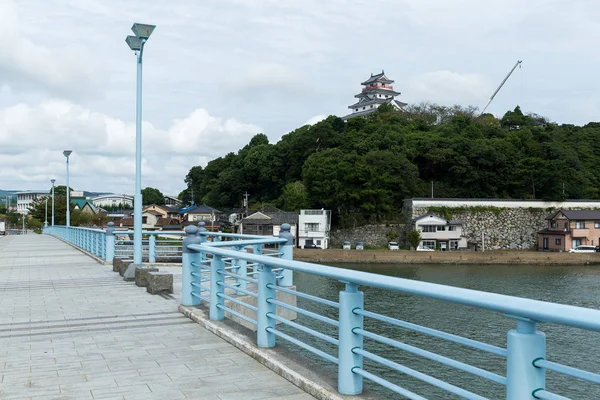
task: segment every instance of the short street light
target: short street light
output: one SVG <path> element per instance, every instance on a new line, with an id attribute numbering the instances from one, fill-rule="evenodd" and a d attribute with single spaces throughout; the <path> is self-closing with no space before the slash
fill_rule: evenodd
<path id="1" fill-rule="evenodd" d="M 155 25 L 150 25 L 134 23 L 131 29 L 136 36 L 127 36 L 126 41 L 130 49 L 134 51 L 137 57 L 136 109 L 136 178 L 134 198 L 134 252 L 133 263 L 128 267 L 123 276 L 125 280 L 134 280 L 136 267 L 142 266 L 142 205 L 141 182 L 141 171 L 142 147 L 141 142 L 142 107 L 142 61 L 144 46 L 150 36 L 155 28 Z"/>
<path id="2" fill-rule="evenodd" d="M 70 227 L 70 195 L 69 174 L 69 157 L 72 152 L 72 150 L 65 150 L 64 149 L 63 154 L 66 158 L 66 228 Z"/>

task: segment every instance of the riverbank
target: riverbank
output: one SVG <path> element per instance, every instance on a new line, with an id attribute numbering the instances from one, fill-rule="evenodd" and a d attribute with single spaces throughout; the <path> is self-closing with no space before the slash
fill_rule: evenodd
<path id="1" fill-rule="evenodd" d="M 325 263 L 378 263 L 437 264 L 526 264 L 549 265 L 600 265 L 600 253 L 563 253 L 528 251 L 524 250 L 473 252 L 468 251 L 460 252 L 443 252 L 439 251 L 431 252 L 375 250 L 367 250 L 315 249 L 294 249 L 294 259 L 302 261 Z"/>

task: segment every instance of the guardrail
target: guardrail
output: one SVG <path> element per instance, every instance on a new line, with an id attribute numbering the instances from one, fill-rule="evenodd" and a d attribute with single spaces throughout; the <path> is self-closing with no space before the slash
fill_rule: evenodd
<path id="1" fill-rule="evenodd" d="M 546 371 L 600 384 L 600 374 L 547 360 L 545 334 L 538 329 L 538 324 L 557 324 L 600 333 L 600 311 L 591 309 L 502 295 L 303 262 L 293 261 L 293 241 L 289 224 L 282 224 L 280 237 L 268 237 L 206 232 L 203 227 L 187 226 L 182 244 L 182 306 L 195 306 L 207 303 L 211 320 L 223 320 L 227 313 L 257 327 L 258 347 L 273 347 L 279 338 L 304 349 L 337 367 L 339 392 L 348 395 L 361 394 L 365 379 L 410 399 L 424 399 L 424 397 L 380 376 L 362 365 L 365 359 L 463 398 L 481 400 L 485 397 L 461 387 L 408 367 L 392 359 L 393 352 L 401 351 L 487 380 L 504 391 L 507 399 L 564 399 L 568 398 L 546 390 Z M 507 332 L 507 344 L 505 348 L 409 322 L 365 309 L 363 292 L 359 290 L 360 285 L 389 291 L 391 300 L 394 294 L 409 294 L 498 313 L 514 320 L 516 326 Z M 414 346 L 380 334 L 381 324 L 430 336 L 439 340 L 458 344 L 505 360 L 506 371 L 503 375 Z M 48 227 L 44 232 L 58 236 L 106 260 L 114 256 L 114 232 L 112 226 L 105 230 L 58 227 Z M 341 282 L 344 286 L 336 302 L 296 290 L 293 286 L 293 271 L 310 274 Z M 276 299 L 279 291 L 338 311 L 338 320 Z M 285 318 L 276 311 L 278 306 L 334 328 L 336 334 L 329 335 L 311 327 Z M 337 351 L 327 352 L 307 343 L 306 335 L 333 346 Z M 364 341 L 379 344 L 385 351 L 366 351 Z M 246 309 L 246 313 L 239 312 L 226 305 L 226 300 Z M 237 294 L 255 298 L 255 305 L 248 304 Z M 298 335 L 277 328 L 277 322 Z M 211 235 L 215 241 L 206 241 Z M 150 232 L 157 235 L 165 232 Z"/>
<path id="2" fill-rule="evenodd" d="M 293 248 L 289 224 L 283 224 L 280 239 L 245 240 L 223 243 L 205 243 L 197 227 L 186 227 L 187 238 L 183 241 L 183 272 L 182 305 L 195 306 L 207 302 L 211 320 L 223 320 L 226 311 L 257 327 L 257 346 L 262 347 L 274 347 L 277 339 L 288 341 L 337 366 L 339 392 L 346 395 L 362 394 L 364 378 L 410 399 L 425 398 L 379 376 L 363 367 L 363 360 L 366 359 L 466 399 L 486 399 L 483 396 L 408 367 L 390 359 L 390 351 L 401 351 L 453 368 L 484 379 L 504 389 L 507 399 L 566 399 L 566 397 L 547 391 L 545 373 L 549 371 L 600 384 L 600 374 L 546 360 L 546 335 L 537 329 L 537 324 L 546 323 L 564 325 L 592 331 L 600 332 L 600 311 L 596 310 L 441 285 L 303 262 L 294 261 L 292 255 Z M 410 294 L 499 313 L 515 321 L 515 328 L 507 332 L 507 347 L 503 348 L 468 338 L 426 327 L 366 310 L 364 306 L 364 295 L 358 286 L 366 286 L 396 293 Z M 504 359 L 506 366 L 505 376 L 377 334 L 382 324 L 431 336 L 440 340 L 456 343 Z M 345 285 L 336 302 L 291 289 L 286 280 L 294 271 L 315 275 L 339 281 Z M 339 319 L 335 319 L 276 300 L 278 292 L 283 292 L 339 310 Z M 335 328 L 338 335 L 327 335 L 311 327 L 283 318 L 277 314 L 276 305 L 288 309 Z M 307 334 L 338 349 L 336 354 L 328 353 L 303 341 Z M 276 253 L 245 252 L 245 248 L 275 242 L 280 247 Z M 257 317 L 253 318 L 224 306 L 224 300 L 229 300 L 251 311 Z M 256 298 L 256 306 L 249 305 L 227 294 L 227 290 Z M 385 348 L 385 352 L 373 352 L 365 350 L 364 341 L 374 342 Z M 290 327 L 297 335 L 285 333 L 277 327 L 277 323 Z M 256 284 L 257 293 L 246 291 L 244 284 Z M 235 279 L 236 284 L 227 284 L 228 279 Z"/>

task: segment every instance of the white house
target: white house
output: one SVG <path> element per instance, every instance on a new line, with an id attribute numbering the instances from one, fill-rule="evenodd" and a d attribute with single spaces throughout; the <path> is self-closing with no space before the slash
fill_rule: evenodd
<path id="1" fill-rule="evenodd" d="M 164 196 L 165 205 L 174 207 L 179 208 L 183 205 L 182 204 L 181 200 L 179 200 L 177 196 L 165 195 Z"/>
<path id="2" fill-rule="evenodd" d="M 38 191 L 33 190 L 31 191 L 24 191 L 16 193 L 17 197 L 17 212 L 21 214 L 25 214 L 25 215 L 29 214 L 29 207 L 33 202 L 39 198 L 46 197 L 51 198 L 51 194 L 48 190 L 42 191 L 38 190 Z"/>
<path id="3" fill-rule="evenodd" d="M 466 238 L 462 236 L 463 229 L 461 221 L 450 221 L 443 218 L 432 213 L 428 213 L 412 220 L 413 225 L 413 229 L 419 232 L 422 237 L 418 247 L 426 247 L 432 249 L 436 249 L 439 244 L 439 249 L 443 251 L 451 250 L 455 250 L 467 248 L 468 243 Z"/>
<path id="4" fill-rule="evenodd" d="M 298 246 L 303 248 L 307 245 L 315 245 L 321 248 L 325 249 L 329 246 L 331 222 L 331 210 L 301 210 L 298 220 Z"/>
<path id="5" fill-rule="evenodd" d="M 103 208 L 106 207 L 112 207 L 121 206 L 125 208 L 129 208 L 133 207 L 133 196 L 114 194 L 106 194 L 108 195 L 103 195 L 93 198 L 92 201 L 94 206 Z"/>

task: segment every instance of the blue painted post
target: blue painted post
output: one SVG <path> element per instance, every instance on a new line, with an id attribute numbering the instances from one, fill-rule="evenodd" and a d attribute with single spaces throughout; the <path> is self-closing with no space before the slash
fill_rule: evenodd
<path id="1" fill-rule="evenodd" d="M 115 249 L 114 222 L 109 222 L 107 228 L 105 232 L 106 235 L 105 240 L 105 258 L 106 262 L 112 263 L 114 259 Z"/>
<path id="2" fill-rule="evenodd" d="M 519 318 L 517 321 L 517 328 L 509 331 L 507 339 L 507 383 L 506 398 L 510 400 L 515 399 L 534 400 L 533 392 L 539 389 L 545 389 L 545 369 L 535 367 L 533 363 L 537 358 L 546 358 L 546 341 L 544 333 L 536 330 L 536 325 L 534 321 Z"/>
<path id="3" fill-rule="evenodd" d="M 149 256 L 149 263 L 155 263 L 156 261 L 156 236 L 154 235 L 149 235 L 149 247 L 148 252 Z"/>
<path id="4" fill-rule="evenodd" d="M 185 232 L 187 236 L 183 239 L 182 246 L 182 305 L 187 306 L 195 306 L 200 304 L 200 299 L 192 295 L 194 292 L 200 295 L 200 290 L 192 285 L 192 283 L 200 284 L 200 278 L 196 279 L 191 273 L 200 273 L 200 263 L 201 257 L 200 253 L 194 251 L 187 248 L 188 245 L 201 243 L 198 233 L 199 229 L 196 227 L 191 225 L 185 228 Z"/>
<path id="5" fill-rule="evenodd" d="M 200 243 L 204 243 L 208 240 L 206 234 L 207 230 L 205 227 L 205 222 L 200 222 L 198 223 L 198 227 L 199 229 L 198 234 L 200 241 Z M 204 252 L 201 252 L 200 257 L 201 262 L 199 268 L 203 268 L 205 267 L 206 255 Z"/>
<path id="6" fill-rule="evenodd" d="M 247 277 L 247 261 L 245 260 L 237 259 L 237 274 L 242 277 Z M 239 285 L 238 287 L 243 290 L 247 290 L 247 281 L 245 280 L 240 279 L 236 279 L 236 281 Z M 238 251 L 242 253 L 246 253 L 246 249 L 238 247 Z M 239 295 L 243 295 L 245 293 L 240 292 L 236 293 Z"/>
<path id="7" fill-rule="evenodd" d="M 268 301 L 270 299 L 276 300 L 276 292 L 275 288 L 276 284 L 276 276 L 271 267 L 267 265 L 261 265 L 259 268 L 258 280 L 257 323 L 257 345 L 260 347 L 275 347 L 275 335 L 272 333 L 267 331 L 267 328 L 275 328 L 275 321 L 267 316 L 270 313 L 276 314 L 276 306 Z M 270 288 L 267 286 L 273 286 Z"/>
<path id="8" fill-rule="evenodd" d="M 340 292 L 339 299 L 339 339 L 338 356 L 339 360 L 338 369 L 338 390 L 341 394 L 350 395 L 356 395 L 362 393 L 363 380 L 361 376 L 352 372 L 355 367 L 362 368 L 363 364 L 362 356 L 354 353 L 353 349 L 358 348 L 363 349 L 363 337 L 353 332 L 354 328 L 363 328 L 363 316 L 354 313 L 353 310 L 358 309 L 363 309 L 364 305 L 364 296 L 363 292 L 359 291 L 356 284 L 350 283 L 346 283 L 345 290 Z"/>
<path id="9" fill-rule="evenodd" d="M 287 223 L 281 224 L 281 230 L 278 238 L 288 239 L 286 243 L 279 244 L 278 248 L 280 253 L 281 253 L 280 258 L 284 259 L 293 260 L 293 236 L 291 232 L 291 225 Z M 282 278 L 278 282 L 279 286 L 293 286 L 293 270 L 282 269 L 281 274 Z"/>
<path id="10" fill-rule="evenodd" d="M 258 255 L 262 255 L 263 253 L 262 249 L 262 245 L 258 244 L 253 246 L 253 254 Z M 260 270 L 261 266 L 260 264 L 254 263 L 253 270 L 253 272 L 256 272 Z"/>
<path id="11" fill-rule="evenodd" d="M 210 320 L 224 320 L 224 310 L 217 305 L 224 306 L 224 298 L 217 294 L 224 294 L 224 287 L 218 283 L 224 283 L 224 263 L 221 256 L 213 255 L 210 267 Z"/>

